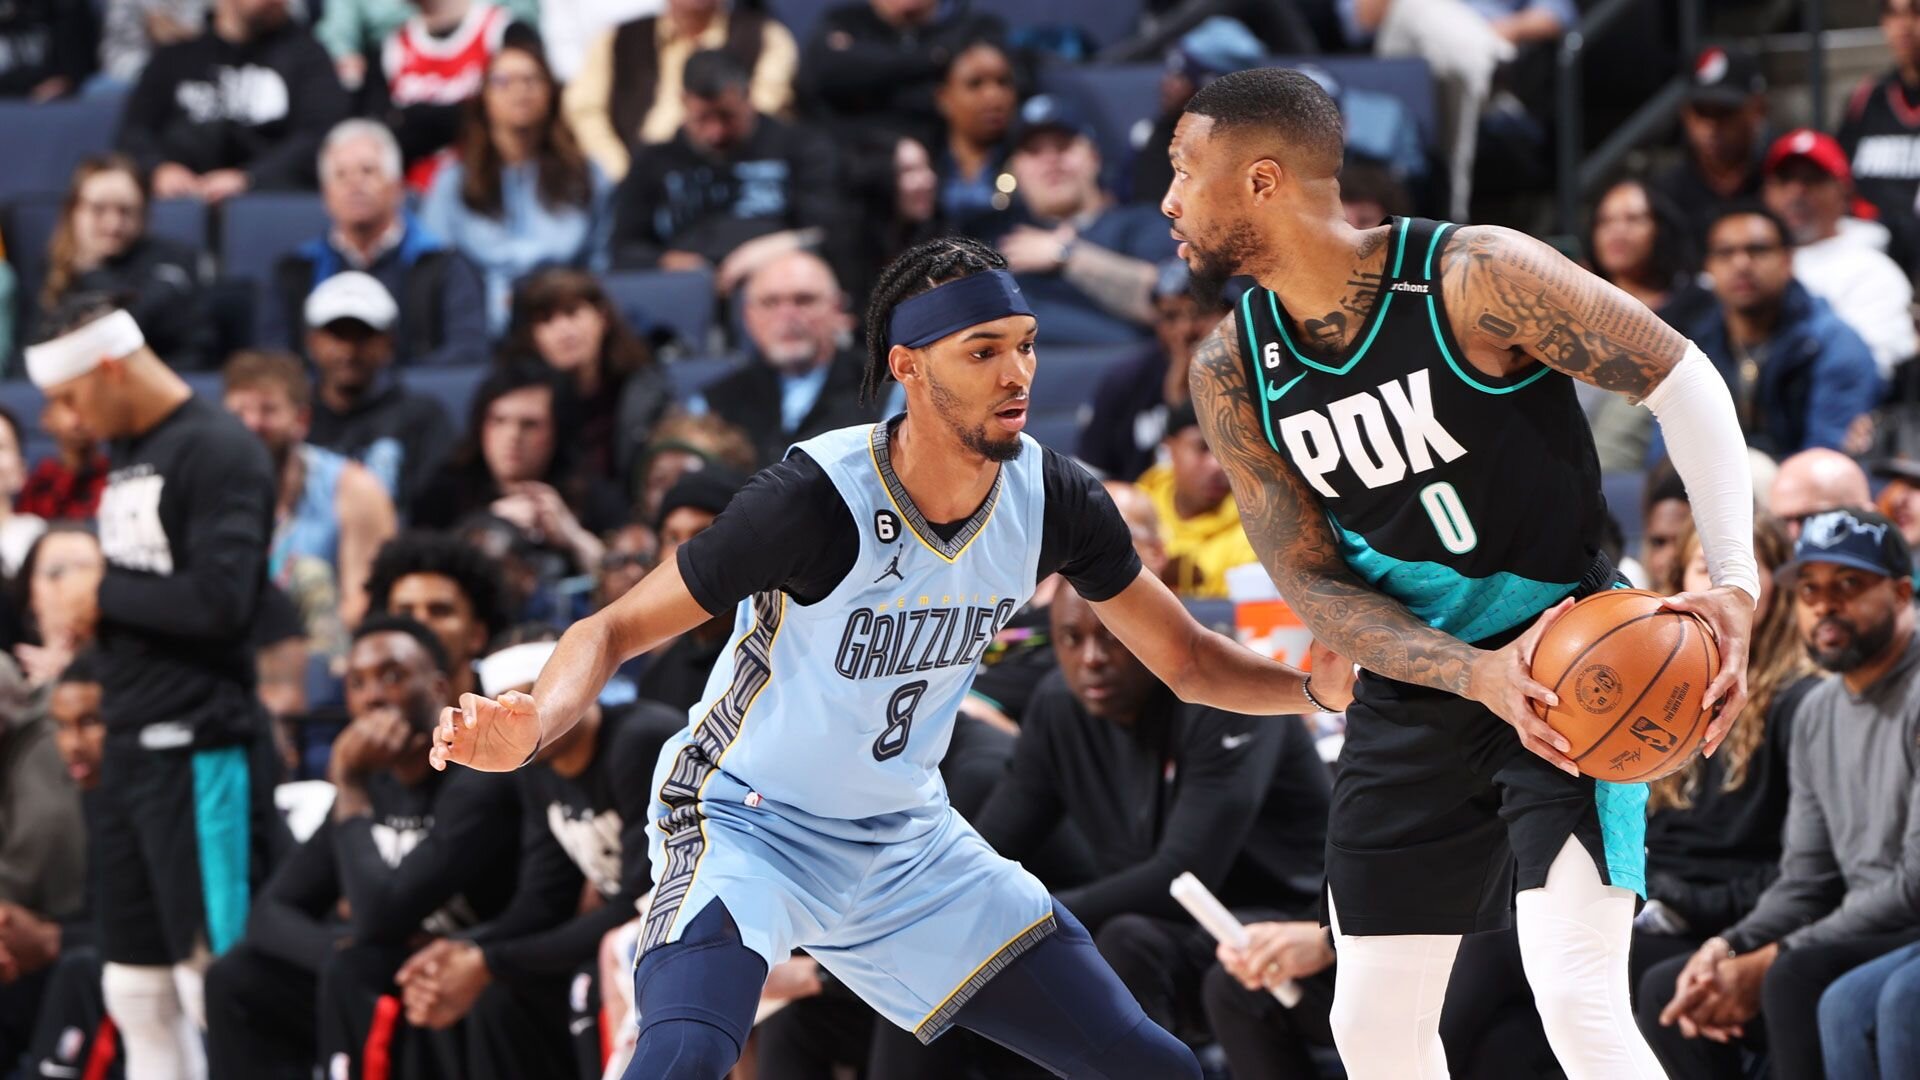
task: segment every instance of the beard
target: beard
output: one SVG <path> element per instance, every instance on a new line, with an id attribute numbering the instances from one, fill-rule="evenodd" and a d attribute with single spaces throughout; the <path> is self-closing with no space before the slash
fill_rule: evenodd
<path id="1" fill-rule="evenodd" d="M 1885 653 L 1894 638 L 1895 621 L 1890 613 L 1882 622 L 1864 630 L 1845 620 L 1830 617 L 1822 620 L 1821 625 L 1832 623 L 1848 632 L 1847 644 L 1831 649 L 1822 649 L 1808 642 L 1808 654 L 1819 668 L 1830 672 L 1841 673 L 1856 669 Z"/>
<path id="2" fill-rule="evenodd" d="M 1208 310 L 1221 305 L 1226 281 L 1244 270 L 1258 252 L 1258 237 L 1250 223 L 1240 222 L 1226 229 L 1218 245 L 1203 249 L 1193 238 L 1188 239 L 1190 252 L 1189 273 L 1189 294 Z"/>
<path id="3" fill-rule="evenodd" d="M 983 422 L 969 425 L 962 415 L 962 403 L 958 396 L 930 375 L 928 381 L 933 405 L 943 421 L 967 449 L 991 461 L 1003 463 L 1015 460 L 1022 452 L 1023 444 L 1016 432 L 1004 438 L 996 438 L 989 434 Z"/>

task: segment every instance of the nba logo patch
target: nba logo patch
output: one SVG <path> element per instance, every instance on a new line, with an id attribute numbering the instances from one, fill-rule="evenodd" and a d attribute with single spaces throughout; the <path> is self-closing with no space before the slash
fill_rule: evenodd
<path id="1" fill-rule="evenodd" d="M 569 999 L 571 1010 L 575 1013 L 582 1013 L 586 1011 L 593 978 L 589 973 L 581 972 L 576 975 L 570 988 Z"/>
<path id="2" fill-rule="evenodd" d="M 337 1052 L 330 1058 L 328 1070 L 329 1080 L 349 1080 L 351 1071 L 350 1057 L 345 1052 Z"/>
<path id="3" fill-rule="evenodd" d="M 77 1027 L 69 1026 L 63 1030 L 57 1043 L 56 1056 L 63 1062 L 75 1062 L 85 1046 L 85 1033 Z"/>
<path id="4" fill-rule="evenodd" d="M 749 792 L 744 799 L 745 805 L 751 808 L 756 808 L 760 806 L 763 800 L 759 792 Z"/>

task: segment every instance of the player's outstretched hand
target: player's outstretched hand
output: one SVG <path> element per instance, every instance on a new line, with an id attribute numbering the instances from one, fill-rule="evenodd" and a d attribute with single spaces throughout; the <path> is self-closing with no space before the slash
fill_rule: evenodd
<path id="1" fill-rule="evenodd" d="M 1558 696 L 1530 675 L 1534 651 L 1546 630 L 1574 605 L 1571 597 L 1544 612 L 1523 635 L 1500 649 L 1482 652 L 1470 674 L 1468 697 L 1479 702 L 1515 728 L 1525 748 L 1571 775 L 1579 775 L 1576 765 L 1566 754 L 1571 744 L 1545 722 L 1540 708 L 1558 706 Z"/>
<path id="2" fill-rule="evenodd" d="M 1358 670 L 1351 660 L 1314 639 L 1310 644 L 1309 655 L 1310 680 L 1313 697 L 1330 709 L 1343 712 L 1353 699 Z"/>
<path id="3" fill-rule="evenodd" d="M 1717 709 L 1702 745 L 1704 755 L 1711 758 L 1747 703 L 1747 665 L 1755 608 L 1754 600 L 1742 589 L 1732 586 L 1717 586 L 1704 591 L 1681 593 L 1663 600 L 1663 608 L 1693 613 L 1706 621 L 1719 646 L 1719 673 L 1707 689 L 1703 700 L 1705 709 Z"/>
<path id="4" fill-rule="evenodd" d="M 538 746 L 543 730 L 537 706 L 530 694 L 510 690 L 494 700 L 472 693 L 461 694 L 459 706 L 444 708 L 435 729 L 430 762 L 435 769 L 444 770 L 448 763 L 458 763 L 480 771 L 505 772 L 518 768 Z"/>

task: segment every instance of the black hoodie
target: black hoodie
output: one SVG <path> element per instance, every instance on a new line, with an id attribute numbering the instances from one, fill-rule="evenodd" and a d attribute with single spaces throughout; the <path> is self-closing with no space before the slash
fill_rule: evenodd
<path id="1" fill-rule="evenodd" d="M 350 115 L 350 101 L 324 48 L 300 27 L 287 23 L 238 44 L 221 39 L 210 22 L 200 37 L 156 50 L 128 100 L 115 145 L 149 170 L 172 161 L 199 173 L 229 168 L 245 169 L 255 189 L 313 188 L 318 149 L 329 128 Z"/>

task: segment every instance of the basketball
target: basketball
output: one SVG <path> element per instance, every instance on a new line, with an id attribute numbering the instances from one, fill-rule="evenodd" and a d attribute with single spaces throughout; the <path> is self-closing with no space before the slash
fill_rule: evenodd
<path id="1" fill-rule="evenodd" d="M 1577 603 L 1546 631 L 1535 650 L 1532 677 L 1555 692 L 1560 705 L 1546 711 L 1545 720 L 1571 744 L 1567 754 L 1584 775 L 1621 784 L 1651 781 L 1681 768 L 1700 746 L 1712 717 L 1702 710 L 1703 696 L 1718 670 L 1716 642 L 1705 621 L 1690 613 L 1660 609 L 1661 596 L 1642 590 L 1606 590 Z"/>

